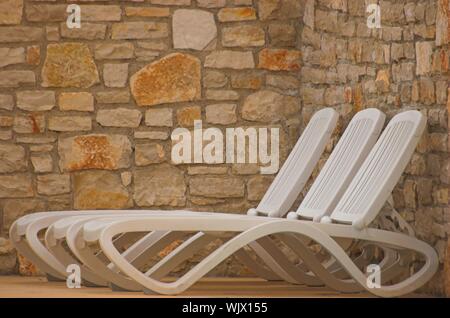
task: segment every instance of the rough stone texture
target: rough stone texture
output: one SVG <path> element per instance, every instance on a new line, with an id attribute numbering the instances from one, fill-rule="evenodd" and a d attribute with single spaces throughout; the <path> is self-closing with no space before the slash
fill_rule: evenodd
<path id="1" fill-rule="evenodd" d="M 43 35 L 43 31 L 41 28 L 37 27 L 16 26 L 10 27 L 4 27 L 0 26 L 0 43 L 24 42 L 37 41 L 41 40 Z"/>
<path id="2" fill-rule="evenodd" d="M 245 186 L 242 180 L 238 178 L 232 177 L 195 177 L 190 179 L 189 184 L 190 194 L 200 196 L 216 198 L 223 198 L 242 197 L 244 194 Z"/>
<path id="3" fill-rule="evenodd" d="M 97 21 L 120 21 L 121 19 L 122 11 L 119 5 L 107 5 L 101 4 L 103 5 L 82 5 L 80 6 L 82 13 L 84 21 L 90 21 L 88 22 Z"/>
<path id="4" fill-rule="evenodd" d="M 70 175 L 66 174 L 49 174 L 37 176 L 37 192 L 42 195 L 55 195 L 62 194 L 70 192 Z"/>
<path id="5" fill-rule="evenodd" d="M 201 10 L 181 9 L 175 11 L 172 18 L 173 44 L 175 49 L 187 49 L 202 50 L 208 46 L 217 36 L 217 28 L 215 23 L 213 13 Z"/>
<path id="6" fill-rule="evenodd" d="M 220 88 L 226 85 L 228 82 L 227 76 L 223 73 L 219 71 L 211 70 L 209 70 L 204 73 L 203 82 L 203 86 L 206 88 Z"/>
<path id="7" fill-rule="evenodd" d="M 45 118 L 43 115 L 31 114 L 25 115 L 18 115 L 14 117 L 13 130 L 18 133 L 39 133 L 44 132 L 45 128 Z"/>
<path id="8" fill-rule="evenodd" d="M 135 151 L 135 162 L 137 166 L 145 166 L 151 164 L 160 163 L 166 160 L 165 156 L 165 152 L 163 146 L 157 143 L 147 143 L 145 144 L 136 144 Z"/>
<path id="9" fill-rule="evenodd" d="M 205 67 L 216 68 L 220 68 L 243 69 L 254 68 L 255 65 L 253 55 L 251 52 L 243 52 L 224 50 L 226 51 L 217 51 L 210 54 L 206 57 L 204 65 Z"/>
<path id="10" fill-rule="evenodd" d="M 51 155 L 47 153 L 43 153 L 41 154 L 36 154 L 31 156 L 31 162 L 33 166 L 34 172 L 39 173 L 47 173 L 52 171 L 53 169 L 53 161 Z"/>
<path id="11" fill-rule="evenodd" d="M 225 47 L 248 47 L 263 46 L 265 43 L 265 34 L 264 30 L 260 27 L 252 25 L 243 25 L 239 26 L 226 27 L 222 29 L 222 45 Z"/>
<path id="12" fill-rule="evenodd" d="M 16 219 L 27 214 L 34 212 L 38 212 L 45 211 L 45 204 L 42 200 L 36 199 L 8 199 L 4 201 L 2 206 L 3 214 L 3 230 L 9 230 L 9 228 Z"/>
<path id="13" fill-rule="evenodd" d="M 53 91 L 23 91 L 17 93 L 17 107 L 23 110 L 30 111 L 45 111 L 50 110 L 56 105 L 55 99 L 55 95 Z"/>
<path id="14" fill-rule="evenodd" d="M 145 124 L 148 126 L 161 126 L 172 127 L 173 125 L 172 113 L 172 109 L 168 108 L 164 108 L 160 109 L 150 109 L 146 111 L 145 116 Z"/>
<path id="15" fill-rule="evenodd" d="M 138 206 L 142 207 L 151 206 L 184 206 L 186 199 L 186 187 L 183 172 L 177 168 L 167 164 L 163 164 L 159 166 L 136 170 L 133 177 L 134 181 L 134 200 Z"/>
<path id="16" fill-rule="evenodd" d="M 33 22 L 42 22 L 46 21 L 51 22 L 58 22 L 66 20 L 66 6 L 62 5 L 57 5 L 35 4 L 30 4 L 26 6 L 25 10 L 26 20 Z"/>
<path id="17" fill-rule="evenodd" d="M 78 43 L 65 43 L 63 44 L 49 44 L 47 47 L 47 56 L 42 71 L 42 86 L 47 87 L 66 87 L 87 88 L 99 82 L 99 77 L 98 72 L 90 51 L 87 45 Z"/>
<path id="18" fill-rule="evenodd" d="M 26 170 L 27 166 L 25 151 L 24 147 L 18 145 L 2 143 L 0 145 L 0 173 L 9 173 L 18 171 L 22 171 Z"/>
<path id="19" fill-rule="evenodd" d="M 35 74 L 31 71 L 10 70 L 12 71 L 0 71 L 0 87 L 11 87 L 15 88 L 20 87 L 31 84 L 35 84 L 36 79 Z"/>
<path id="20" fill-rule="evenodd" d="M 264 80 L 262 74 L 258 73 L 232 74 L 231 77 L 231 85 L 233 88 L 250 89 L 257 90 L 255 89 L 260 89 L 263 85 Z"/>
<path id="21" fill-rule="evenodd" d="M 105 86 L 110 87 L 125 87 L 128 79 L 128 63 L 122 63 L 120 64 L 105 64 L 103 70 L 103 77 Z"/>
<path id="22" fill-rule="evenodd" d="M 127 16 L 136 17 L 165 17 L 170 16 L 170 12 L 169 8 L 151 7 L 126 7 L 125 9 L 125 13 Z"/>
<path id="23" fill-rule="evenodd" d="M 96 93 L 95 98 L 97 102 L 97 103 L 104 104 L 115 104 L 128 103 L 130 100 L 130 94 L 128 90 L 112 90 L 108 91 L 105 91 Z"/>
<path id="24" fill-rule="evenodd" d="M 209 100 L 223 101 L 228 100 L 237 100 L 239 99 L 239 95 L 240 94 L 235 91 L 231 90 L 207 90 L 205 94 L 205 98 Z"/>
<path id="25" fill-rule="evenodd" d="M 235 104 L 216 104 L 212 105 L 208 105 L 206 108 L 206 120 L 208 123 L 215 124 L 226 125 L 234 123 L 237 121 L 236 111 L 237 105 Z"/>
<path id="26" fill-rule="evenodd" d="M 271 23 L 268 28 L 268 32 L 270 40 L 270 44 L 274 46 L 295 46 L 296 42 L 296 37 L 297 35 L 295 27 L 291 24 L 283 23 Z"/>
<path id="27" fill-rule="evenodd" d="M 0 25 L 9 25 L 20 24 L 22 18 L 23 4 L 23 0 L 3 0 L 0 4 Z"/>
<path id="28" fill-rule="evenodd" d="M 197 5 L 200 7 L 211 8 L 215 8 L 224 7 L 226 4 L 226 0 L 197 0 Z"/>
<path id="29" fill-rule="evenodd" d="M 292 0 L 259 0 L 258 3 L 259 17 L 260 15 L 261 20 L 283 19 L 292 18 L 300 18 L 302 11 L 302 1 Z"/>
<path id="30" fill-rule="evenodd" d="M 195 120 L 200 120 L 201 118 L 201 111 L 200 107 L 196 106 L 190 106 L 179 109 L 176 113 L 177 121 L 180 126 L 187 127 L 193 126 Z"/>
<path id="31" fill-rule="evenodd" d="M 162 140 L 166 140 L 169 138 L 169 134 L 167 132 L 161 131 L 135 131 L 134 136 L 134 138 L 139 139 L 143 139 Z"/>
<path id="32" fill-rule="evenodd" d="M 60 158 L 60 170 L 69 171 L 89 169 L 97 169 L 114 170 L 129 167 L 130 163 L 131 145 L 129 140 L 126 136 L 118 135 L 93 134 L 91 135 L 85 135 L 66 138 L 61 138 L 58 142 L 58 151 Z"/>
<path id="33" fill-rule="evenodd" d="M 60 39 L 60 35 L 59 30 L 57 26 L 47 26 L 45 32 L 46 30 L 46 37 L 48 41 L 59 41 Z"/>
<path id="34" fill-rule="evenodd" d="M 140 111 L 132 109 L 122 108 L 117 108 L 115 109 L 103 109 L 98 111 L 96 119 L 99 124 L 103 126 L 118 127 L 127 127 L 134 128 L 138 127 L 142 119 L 142 115 Z"/>
<path id="35" fill-rule="evenodd" d="M 244 21 L 255 20 L 257 19 L 256 15 L 256 11 L 254 8 L 250 7 L 239 7 L 235 8 L 225 8 L 221 9 L 218 13 L 218 17 L 219 21 L 224 22 Z"/>
<path id="36" fill-rule="evenodd" d="M 94 111 L 94 99 L 92 94 L 87 92 L 80 92 L 70 93 L 60 93 L 58 101 L 59 109 L 63 111 Z"/>
<path id="37" fill-rule="evenodd" d="M 134 47 L 131 43 L 127 42 L 121 43 L 100 43 L 95 46 L 95 59 L 129 59 L 134 57 Z"/>
<path id="38" fill-rule="evenodd" d="M 131 90 L 136 102 L 140 106 L 149 106 L 167 103 L 172 103 L 186 101 L 192 101 L 200 98 L 201 92 L 201 84 L 200 63 L 198 59 L 190 55 L 185 54 L 175 53 L 167 56 L 155 62 L 148 65 L 132 76 L 130 82 Z"/>
<path id="39" fill-rule="evenodd" d="M 61 33 L 61 37 L 64 38 L 76 40 L 100 40 L 105 39 L 107 26 L 103 24 L 84 22 L 82 28 L 68 28 L 65 22 L 60 24 Z"/>
<path id="40" fill-rule="evenodd" d="M 87 116 L 53 116 L 48 119 L 48 129 L 54 131 L 66 132 L 71 131 L 90 131 L 92 128 L 92 119 Z"/>
<path id="41" fill-rule="evenodd" d="M 157 22 L 125 22 L 123 23 L 116 23 L 112 25 L 112 30 L 111 39 L 115 40 L 134 39 L 146 39 L 163 38 L 168 36 L 168 27 L 167 23 Z"/>
<path id="42" fill-rule="evenodd" d="M 448 0 L 438 0 L 436 8 L 437 9 L 436 16 L 436 38 L 435 42 L 437 46 L 441 46 L 450 43 L 450 13 L 449 4 Z"/>
<path id="43" fill-rule="evenodd" d="M 424 75 L 430 72 L 431 70 L 431 58 L 433 47 L 433 43 L 431 42 L 417 42 L 416 45 L 416 53 L 417 61 L 416 74 L 419 75 Z"/>
<path id="44" fill-rule="evenodd" d="M 271 183 L 273 179 L 272 177 L 262 176 L 256 176 L 251 178 L 250 178 L 247 183 L 247 187 L 248 199 L 251 200 L 261 200 Z"/>
<path id="45" fill-rule="evenodd" d="M 128 190 L 123 185 L 120 177 L 113 173 L 106 171 L 86 171 L 77 173 L 74 176 L 73 188 L 74 196 L 74 208 L 82 210 L 87 209 L 121 209 L 131 207 L 131 197 Z"/>
<path id="46" fill-rule="evenodd" d="M 32 183 L 31 174 L 22 173 L 21 174 L 9 175 L 0 175 L 0 198 L 15 198 L 32 197 L 34 194 Z"/>
<path id="47" fill-rule="evenodd" d="M 34 45 L 35 46 L 30 46 L 27 48 L 26 61 L 29 65 L 34 65 L 36 66 L 40 64 L 41 53 L 40 50 L 40 46 Z"/>
<path id="48" fill-rule="evenodd" d="M 3 67 L 10 65 L 25 63 L 25 52 L 24 48 L 0 48 L 0 68 Z"/>
<path id="49" fill-rule="evenodd" d="M 7 110 L 12 110 L 12 109 L 14 105 L 14 101 L 12 95 L 6 95 L 2 94 L 1 96 L 0 94 L 0 109 Z"/>
<path id="50" fill-rule="evenodd" d="M 274 71 L 279 71 L 283 70 L 285 71 L 300 70 L 300 61 L 301 55 L 300 51 L 296 51 L 280 49 L 263 49 L 259 54 L 259 62 L 258 67 Z"/>
<path id="51" fill-rule="evenodd" d="M 273 91 L 263 90 L 248 96 L 245 101 L 241 113 L 242 117 L 247 120 L 265 122 L 274 122 L 282 119 L 299 111 L 300 106 L 298 100 L 294 97 L 284 96 Z"/>

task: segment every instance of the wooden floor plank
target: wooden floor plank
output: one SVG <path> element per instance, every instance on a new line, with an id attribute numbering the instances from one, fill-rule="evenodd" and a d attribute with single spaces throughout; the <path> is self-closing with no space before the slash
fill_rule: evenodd
<path id="1" fill-rule="evenodd" d="M 348 294 L 344 294 L 333 291 L 323 287 L 313 288 L 293 285 L 281 282 L 267 282 L 259 279 L 245 278 L 205 278 L 193 286 L 187 291 L 180 295 L 183 297 L 371 297 L 368 293 Z M 79 289 L 70 289 L 66 287 L 65 283 L 59 282 L 47 282 L 44 277 L 0 276 L 0 298 L 11 297 L 48 298 L 57 297 L 70 298 L 91 297 L 95 298 L 120 297 L 168 297 L 161 295 L 145 295 L 139 292 L 113 292 L 107 288 L 89 288 L 83 287 Z"/>

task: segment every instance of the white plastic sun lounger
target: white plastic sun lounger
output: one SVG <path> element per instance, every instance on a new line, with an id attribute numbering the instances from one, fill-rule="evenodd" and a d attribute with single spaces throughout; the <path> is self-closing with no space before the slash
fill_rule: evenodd
<path id="1" fill-rule="evenodd" d="M 375 143 L 384 123 L 385 114 L 375 109 L 369 109 L 358 113 L 352 120 L 311 188 L 316 192 L 324 191 L 327 196 L 318 196 L 318 200 L 310 199 L 307 205 L 314 207 L 321 213 L 325 214 L 330 213 L 337 203 L 335 198 L 341 196 L 365 158 Z M 81 216 L 66 218 L 54 223 L 48 228 L 46 235 L 47 247 L 60 259 L 64 259 L 60 255 L 66 253 L 60 244 L 65 239 L 73 254 L 94 273 L 121 289 L 140 290 L 142 287 L 116 271 L 113 266 L 109 266 L 95 255 L 95 251 L 81 241 L 79 236 L 83 225 L 97 216 Z M 138 269 L 149 258 L 154 255 L 174 240 L 186 236 L 181 232 L 153 232 L 130 248 L 122 255 Z M 155 278 L 162 278 L 181 262 L 216 238 L 206 233 L 197 233 L 145 273 Z M 283 183 L 284 188 L 274 187 L 275 181 L 267 192 L 257 209 L 253 209 L 248 213 L 253 214 L 257 211 L 272 211 L 283 203 L 282 199 L 277 206 L 277 196 L 272 193 L 276 191 L 282 191 L 289 187 L 289 183 Z M 297 275 L 293 278 L 283 268 L 279 268 L 276 261 L 269 261 L 270 269 L 287 281 L 312 284 L 314 277 Z M 246 264 L 258 275 L 267 278 L 268 275 L 260 265 L 250 261 L 243 251 L 239 251 Z M 256 252 L 265 260 L 264 251 L 258 250 L 258 243 L 254 243 Z M 290 174 L 283 165 L 282 171 L 277 177 Z M 262 242 L 262 250 L 267 245 Z M 285 212 L 290 207 L 286 204 Z M 278 213 L 275 217 L 284 214 Z M 65 264 L 70 264 L 69 259 Z M 125 219 L 129 215 L 123 215 Z M 319 282 L 315 284 L 324 284 Z"/>
<path id="2" fill-rule="evenodd" d="M 277 198 L 279 206 L 276 210 L 280 213 L 286 213 L 295 200 L 310 176 L 332 134 L 338 118 L 337 112 L 330 108 L 325 108 L 314 114 L 273 183 L 279 183 L 278 188 L 284 188 L 282 192 L 278 191 L 281 198 Z M 66 267 L 44 245 L 38 237 L 39 233 L 58 220 L 72 216 L 102 215 L 106 214 L 119 215 L 126 213 L 140 214 L 155 213 L 156 211 L 147 210 L 141 211 L 109 211 L 61 211 L 36 213 L 24 216 L 15 221 L 10 229 L 10 237 L 17 250 L 47 274 L 49 279 L 63 280 L 67 276 Z M 95 281 L 97 277 L 90 277 Z"/>
<path id="3" fill-rule="evenodd" d="M 426 125 L 426 121 L 423 115 L 416 111 L 408 111 L 394 117 L 388 125 L 330 216 L 324 216 L 319 222 L 252 216 L 244 216 L 224 217 L 220 215 L 213 217 L 200 214 L 179 217 L 175 215 L 121 218 L 120 220 L 106 217 L 88 222 L 83 226 L 82 237 L 87 242 L 95 242 L 100 245 L 104 254 L 118 267 L 120 271 L 146 288 L 154 292 L 164 294 L 177 294 L 184 291 L 224 260 L 246 245 L 273 234 L 294 234 L 314 241 L 324 247 L 349 274 L 354 281 L 373 294 L 386 297 L 392 297 L 410 293 L 425 284 L 434 274 L 438 267 L 438 258 L 434 249 L 427 244 L 407 234 L 369 227 L 378 215 L 404 170 Z M 218 248 L 185 274 L 173 282 L 162 282 L 147 276 L 129 263 L 113 245 L 113 238 L 119 234 L 133 232 L 151 232 L 153 231 L 177 231 L 214 233 L 233 232 L 237 234 Z M 368 285 L 365 273 L 358 268 L 346 252 L 337 242 L 339 238 L 363 241 L 388 246 L 394 250 L 408 250 L 421 256 L 425 262 L 422 267 L 402 281 L 372 288 Z M 319 278 L 326 276 L 326 269 L 319 264 L 315 264 L 309 268 Z M 309 266 L 314 254 L 302 260 Z M 301 245 L 302 240 L 298 240 L 297 244 Z"/>

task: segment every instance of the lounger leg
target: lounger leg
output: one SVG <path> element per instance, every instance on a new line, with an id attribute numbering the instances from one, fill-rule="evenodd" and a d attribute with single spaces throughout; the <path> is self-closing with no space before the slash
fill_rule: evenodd
<path id="1" fill-rule="evenodd" d="M 256 275 L 259 277 L 264 279 L 268 281 L 282 281 L 283 279 L 273 272 L 267 269 L 261 264 L 257 262 L 251 258 L 247 251 L 246 251 L 242 248 L 235 253 L 235 256 Z"/>
<path id="2" fill-rule="evenodd" d="M 82 265 L 68 253 L 63 247 L 60 240 L 58 240 L 55 245 L 48 244 L 47 247 L 55 256 L 58 260 L 62 262 L 66 266 L 72 264 L 76 264 L 80 266 L 81 270 L 81 274 L 83 281 L 83 285 L 90 287 L 101 287 L 107 286 L 107 282 L 93 272 L 85 266 Z"/>
<path id="3" fill-rule="evenodd" d="M 193 255 L 201 249 L 211 242 L 217 238 L 206 234 L 201 231 L 188 239 L 153 266 L 145 273 L 146 275 L 159 280 L 163 278 L 167 275 L 177 266 Z"/>

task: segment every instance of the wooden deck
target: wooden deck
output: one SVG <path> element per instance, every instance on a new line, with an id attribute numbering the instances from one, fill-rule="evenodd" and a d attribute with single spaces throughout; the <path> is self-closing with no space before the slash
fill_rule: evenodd
<path id="1" fill-rule="evenodd" d="M 371 297 L 368 293 L 350 294 L 343 294 L 324 288 L 310 288 L 302 286 L 296 286 L 281 282 L 267 282 L 259 279 L 243 278 L 207 278 L 196 284 L 180 296 L 185 297 Z M 121 298 L 132 297 L 165 297 L 167 296 L 153 295 L 149 296 L 138 292 L 113 292 L 107 288 L 89 288 L 83 287 L 79 289 L 68 289 L 64 283 L 60 282 L 47 282 L 45 278 L 39 277 L 0 276 L 0 298 L 10 297 L 11 298 L 21 297 L 34 298 L 51 298 L 55 297 L 70 298 L 102 298 L 117 297 Z"/>

